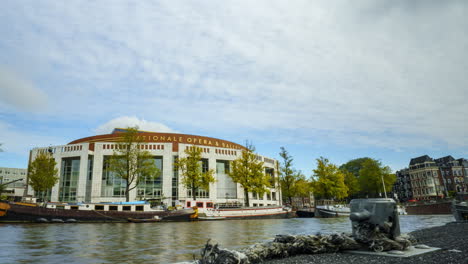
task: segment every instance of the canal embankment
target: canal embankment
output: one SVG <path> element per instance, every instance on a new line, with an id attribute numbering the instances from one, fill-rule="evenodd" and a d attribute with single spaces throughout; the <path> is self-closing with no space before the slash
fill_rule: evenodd
<path id="1" fill-rule="evenodd" d="M 422 229 L 410 233 L 418 240 L 418 243 L 427 245 L 431 247 L 437 247 L 442 249 L 437 251 L 407 258 L 382 256 L 378 256 L 362 255 L 346 253 L 330 253 L 310 255 L 299 255 L 286 258 L 266 261 L 265 263 L 272 264 L 300 264 L 313 263 L 319 264 L 332 263 L 337 264 L 360 263 L 399 263 L 408 263 L 414 264 L 418 263 L 431 264 L 468 264 L 468 222 L 459 223 L 453 222 L 440 226 Z"/>

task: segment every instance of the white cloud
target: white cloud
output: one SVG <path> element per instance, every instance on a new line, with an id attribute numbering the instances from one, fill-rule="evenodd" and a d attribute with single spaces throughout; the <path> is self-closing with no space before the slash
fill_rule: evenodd
<path id="1" fill-rule="evenodd" d="M 60 145 L 64 144 L 64 139 L 52 136 L 40 134 L 38 131 L 26 131 L 6 122 L 0 121 L 0 143 L 2 143 L 2 148 L 5 152 L 5 154 L 14 153 L 26 157 L 31 149 L 38 147 L 45 147 L 49 145 Z"/>
<path id="2" fill-rule="evenodd" d="M 51 6 L 44 3 L 18 8 L 13 1 L 4 11 L 11 20 L 12 30 L 5 39 L 12 39 L 11 44 L 4 42 L 5 49 L 18 57 L 33 58 L 43 64 L 46 74 L 54 85 L 47 86 L 46 92 L 54 95 L 54 112 L 59 117 L 80 116 L 86 121 L 91 115 L 103 119 L 112 114 L 122 115 L 120 123 L 112 120 L 95 130 L 99 133 L 109 133 L 115 126 L 138 125 L 144 130 L 164 129 L 164 125 L 147 128 L 134 115 L 184 127 L 212 130 L 228 130 L 238 134 L 248 130 L 255 130 L 265 134 L 294 134 L 302 138 L 319 138 L 345 144 L 360 144 L 387 148 L 418 147 L 433 143 L 454 146 L 468 146 L 467 81 L 465 72 L 468 67 L 467 2 L 451 1 L 441 4 L 425 1 L 410 3 L 403 1 L 360 1 L 356 3 L 321 1 L 268 1 L 227 1 L 222 5 L 198 1 L 179 3 L 173 1 L 112 3 L 103 1 L 86 4 L 53 1 Z M 79 92 L 72 87 L 82 87 Z"/>
<path id="3" fill-rule="evenodd" d="M 109 121 L 95 129 L 96 134 L 108 134 L 112 132 L 114 128 L 120 128 L 133 127 L 138 126 L 139 130 L 142 130 L 152 132 L 164 132 L 173 133 L 178 132 L 171 129 L 165 125 L 160 123 L 156 122 L 149 121 L 135 117 L 125 116 L 120 117 L 116 118 Z"/>
<path id="4" fill-rule="evenodd" d="M 20 111 L 35 111 L 47 108 L 47 96 L 43 91 L 35 86 L 35 85 L 18 74 L 0 65 L 0 106 L 9 108 L 12 107 Z"/>

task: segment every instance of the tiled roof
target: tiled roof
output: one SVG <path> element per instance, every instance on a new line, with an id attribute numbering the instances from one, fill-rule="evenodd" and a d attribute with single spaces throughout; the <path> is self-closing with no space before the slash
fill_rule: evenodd
<path id="1" fill-rule="evenodd" d="M 433 161 L 433 159 L 427 155 L 423 155 L 425 156 L 416 157 L 418 158 L 412 158 L 410 161 L 410 165 L 409 163 L 410 167 L 412 165 L 423 163 L 429 161 Z"/>

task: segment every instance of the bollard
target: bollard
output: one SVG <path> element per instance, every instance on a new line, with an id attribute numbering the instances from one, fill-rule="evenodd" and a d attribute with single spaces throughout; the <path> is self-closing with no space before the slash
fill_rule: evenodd
<path id="1" fill-rule="evenodd" d="M 351 211 L 350 218 L 352 222 L 352 227 L 353 237 L 357 237 L 358 226 L 362 226 L 364 224 L 374 226 L 379 229 L 382 233 L 386 233 L 390 239 L 394 239 L 400 235 L 399 217 L 396 203 L 393 199 L 383 198 L 373 198 L 369 199 L 353 199 L 350 203 L 350 207 Z"/>

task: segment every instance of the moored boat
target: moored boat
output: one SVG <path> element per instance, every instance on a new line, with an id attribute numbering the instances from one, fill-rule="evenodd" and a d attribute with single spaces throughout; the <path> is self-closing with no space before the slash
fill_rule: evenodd
<path id="1" fill-rule="evenodd" d="M 345 205 L 337 204 L 335 205 L 317 205 L 315 209 L 315 217 L 329 218 L 332 217 L 349 217 L 350 215 L 350 209 L 348 205 Z"/>
<path id="2" fill-rule="evenodd" d="M 191 217 L 194 213 L 193 209 L 174 210 L 170 211 L 151 208 L 150 203 L 112 203 L 90 204 L 83 203 L 71 204 L 66 204 L 50 203 L 45 206 L 40 206 L 37 204 L 8 202 L 6 201 L 0 201 L 0 222 L 36 222 L 40 219 L 44 219 L 49 222 L 53 219 L 60 219 L 64 221 L 73 219 L 77 222 L 127 222 L 129 218 L 136 219 L 155 219 L 156 215 L 162 221 L 190 221 Z"/>
<path id="3" fill-rule="evenodd" d="M 281 218 L 285 218 L 289 216 L 290 210 L 285 209 L 280 206 L 272 206 L 252 207 L 222 208 L 216 206 L 213 208 L 209 208 L 203 211 L 207 217 L 222 217 L 226 219 L 266 219 Z"/>
<path id="4" fill-rule="evenodd" d="M 434 201 L 427 201 L 429 202 L 425 202 L 411 203 L 406 206 L 406 210 L 407 214 L 412 215 L 425 215 L 446 214 L 452 214 L 451 206 L 451 202 L 449 201 L 444 201 L 440 202 Z"/>
<path id="5" fill-rule="evenodd" d="M 401 205 L 397 205 L 397 211 L 399 215 L 407 215 L 406 209 L 405 207 Z"/>

